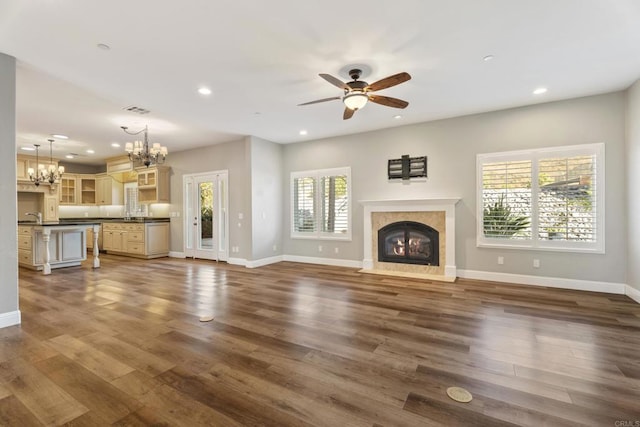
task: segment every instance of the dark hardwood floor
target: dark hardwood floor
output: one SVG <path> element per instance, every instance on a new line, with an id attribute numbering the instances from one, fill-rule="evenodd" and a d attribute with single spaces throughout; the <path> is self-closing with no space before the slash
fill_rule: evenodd
<path id="1" fill-rule="evenodd" d="M 603 426 L 640 426 L 640 305 L 624 296 L 460 280 L 453 284 L 362 274 L 353 269 L 286 263 L 251 269 L 210 262 L 174 259 L 140 260 L 104 255 L 101 269 L 91 270 L 90 265 L 53 271 L 51 276 L 20 269 L 20 305 L 23 325 L 0 329 L 0 425 L 140 426 L 144 425 L 225 426 L 243 425 L 406 426 L 598 425 Z M 470 403 L 456 403 L 445 394 L 449 386 L 466 387 L 474 396 Z M 214 315 L 212 322 L 199 322 L 200 316 Z"/>

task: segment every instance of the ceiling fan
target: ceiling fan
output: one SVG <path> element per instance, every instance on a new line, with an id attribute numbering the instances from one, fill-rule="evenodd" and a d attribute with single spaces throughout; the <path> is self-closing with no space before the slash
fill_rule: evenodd
<path id="1" fill-rule="evenodd" d="M 348 72 L 353 81 L 344 83 L 339 79 L 328 74 L 319 74 L 319 76 L 335 86 L 344 90 L 344 96 L 337 96 L 299 104 L 301 106 L 341 99 L 346 106 L 343 116 L 344 120 L 350 119 L 356 111 L 364 107 L 368 101 L 387 106 L 397 108 L 406 108 L 409 103 L 400 99 L 373 94 L 373 92 L 392 87 L 411 79 L 411 77 L 407 72 L 402 72 L 382 79 L 370 84 L 364 81 L 358 80 L 363 72 L 359 69 L 352 69 Z"/>

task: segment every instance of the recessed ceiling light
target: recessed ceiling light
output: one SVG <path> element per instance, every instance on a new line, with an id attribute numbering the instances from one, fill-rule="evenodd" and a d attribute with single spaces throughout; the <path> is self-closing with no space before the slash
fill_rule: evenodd
<path id="1" fill-rule="evenodd" d="M 538 95 L 543 94 L 547 92 L 547 88 L 543 87 L 536 88 L 533 92 L 534 95 Z"/>
<path id="2" fill-rule="evenodd" d="M 96 152 L 92 149 L 88 149 L 85 151 L 89 154 L 93 154 Z"/>
<path id="3" fill-rule="evenodd" d="M 492 60 L 494 59 L 494 55 L 487 55 L 483 57 L 483 61 L 487 62 Z"/>
<path id="4" fill-rule="evenodd" d="M 400 115 L 396 115 L 392 117 L 395 119 L 400 119 L 403 117 Z"/>
<path id="5" fill-rule="evenodd" d="M 299 134 L 303 136 L 308 134 L 307 130 L 301 130 L 300 129 Z"/>
<path id="6" fill-rule="evenodd" d="M 120 144 L 116 142 L 112 143 L 111 146 L 115 148 L 119 148 L 120 146 Z"/>
<path id="7" fill-rule="evenodd" d="M 73 159 L 74 157 L 73 155 L 69 154 L 68 154 L 64 156 L 68 159 Z"/>
<path id="8" fill-rule="evenodd" d="M 109 45 L 103 43 L 99 43 L 98 45 L 97 43 L 97 47 L 102 50 L 107 51 L 111 49 Z"/>
<path id="9" fill-rule="evenodd" d="M 35 149 L 36 148 L 32 147 L 24 146 L 26 147 L 21 147 L 21 150 L 28 151 L 35 151 Z"/>
<path id="10" fill-rule="evenodd" d="M 198 89 L 198 93 L 200 93 L 202 95 L 210 95 L 212 93 L 211 89 L 210 89 L 206 87 L 201 87 Z"/>
<path id="11" fill-rule="evenodd" d="M 67 140 L 69 137 L 65 135 L 61 134 L 52 134 L 51 136 L 58 139 L 62 139 Z"/>

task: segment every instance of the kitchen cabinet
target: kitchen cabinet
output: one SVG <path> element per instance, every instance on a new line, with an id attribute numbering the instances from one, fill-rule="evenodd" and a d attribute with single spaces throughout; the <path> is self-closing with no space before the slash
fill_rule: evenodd
<path id="1" fill-rule="evenodd" d="M 54 193 L 53 195 L 47 194 L 44 196 L 43 211 L 43 221 L 57 221 L 59 217 L 59 205 L 58 194 Z"/>
<path id="2" fill-rule="evenodd" d="M 79 190 L 78 195 L 78 204 L 83 205 L 96 205 L 96 180 L 95 175 L 76 175 L 77 182 L 77 186 Z"/>
<path id="3" fill-rule="evenodd" d="M 76 176 L 74 175 L 63 174 L 63 175 L 60 181 L 59 201 L 61 205 L 74 205 L 77 203 L 77 199 L 76 195 L 77 191 L 76 180 Z"/>
<path id="4" fill-rule="evenodd" d="M 19 154 L 16 158 L 16 175 L 17 181 L 31 181 L 28 172 L 29 168 L 33 168 L 36 172 L 38 169 L 38 164 L 35 156 L 28 156 Z M 51 163 L 50 164 L 51 159 L 48 157 L 40 157 L 40 165 L 48 169 Z M 53 164 L 57 170 L 58 165 L 58 161 L 55 159 L 53 159 Z"/>
<path id="5" fill-rule="evenodd" d="M 169 222 L 148 222 L 144 223 L 124 222 L 111 222 L 103 224 L 103 248 L 106 252 L 142 258 L 154 258 L 168 256 L 169 250 Z"/>
<path id="6" fill-rule="evenodd" d="M 124 203 L 123 198 L 123 183 L 118 181 L 106 174 L 100 174 L 95 176 L 96 184 L 96 205 L 121 205 Z"/>
<path id="7" fill-rule="evenodd" d="M 170 168 L 166 166 L 154 166 L 152 167 L 144 167 L 135 169 L 137 173 L 138 193 L 138 203 L 144 204 L 151 203 L 169 203 L 169 176 Z"/>
<path id="8" fill-rule="evenodd" d="M 87 258 L 86 245 L 86 230 L 95 226 L 92 222 L 86 224 L 64 225 L 18 225 L 18 261 L 20 266 L 44 271 L 45 274 L 49 274 L 51 269 L 79 265 Z M 94 267 L 98 267 L 99 263 L 95 257 Z"/>

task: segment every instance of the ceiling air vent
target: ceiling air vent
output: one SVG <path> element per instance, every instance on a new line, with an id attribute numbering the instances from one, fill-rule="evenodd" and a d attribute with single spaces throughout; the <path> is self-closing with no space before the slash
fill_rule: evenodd
<path id="1" fill-rule="evenodd" d="M 150 113 L 150 111 L 146 109 L 140 107 L 134 106 L 127 106 L 129 107 L 125 107 L 124 110 L 142 115 Z"/>

